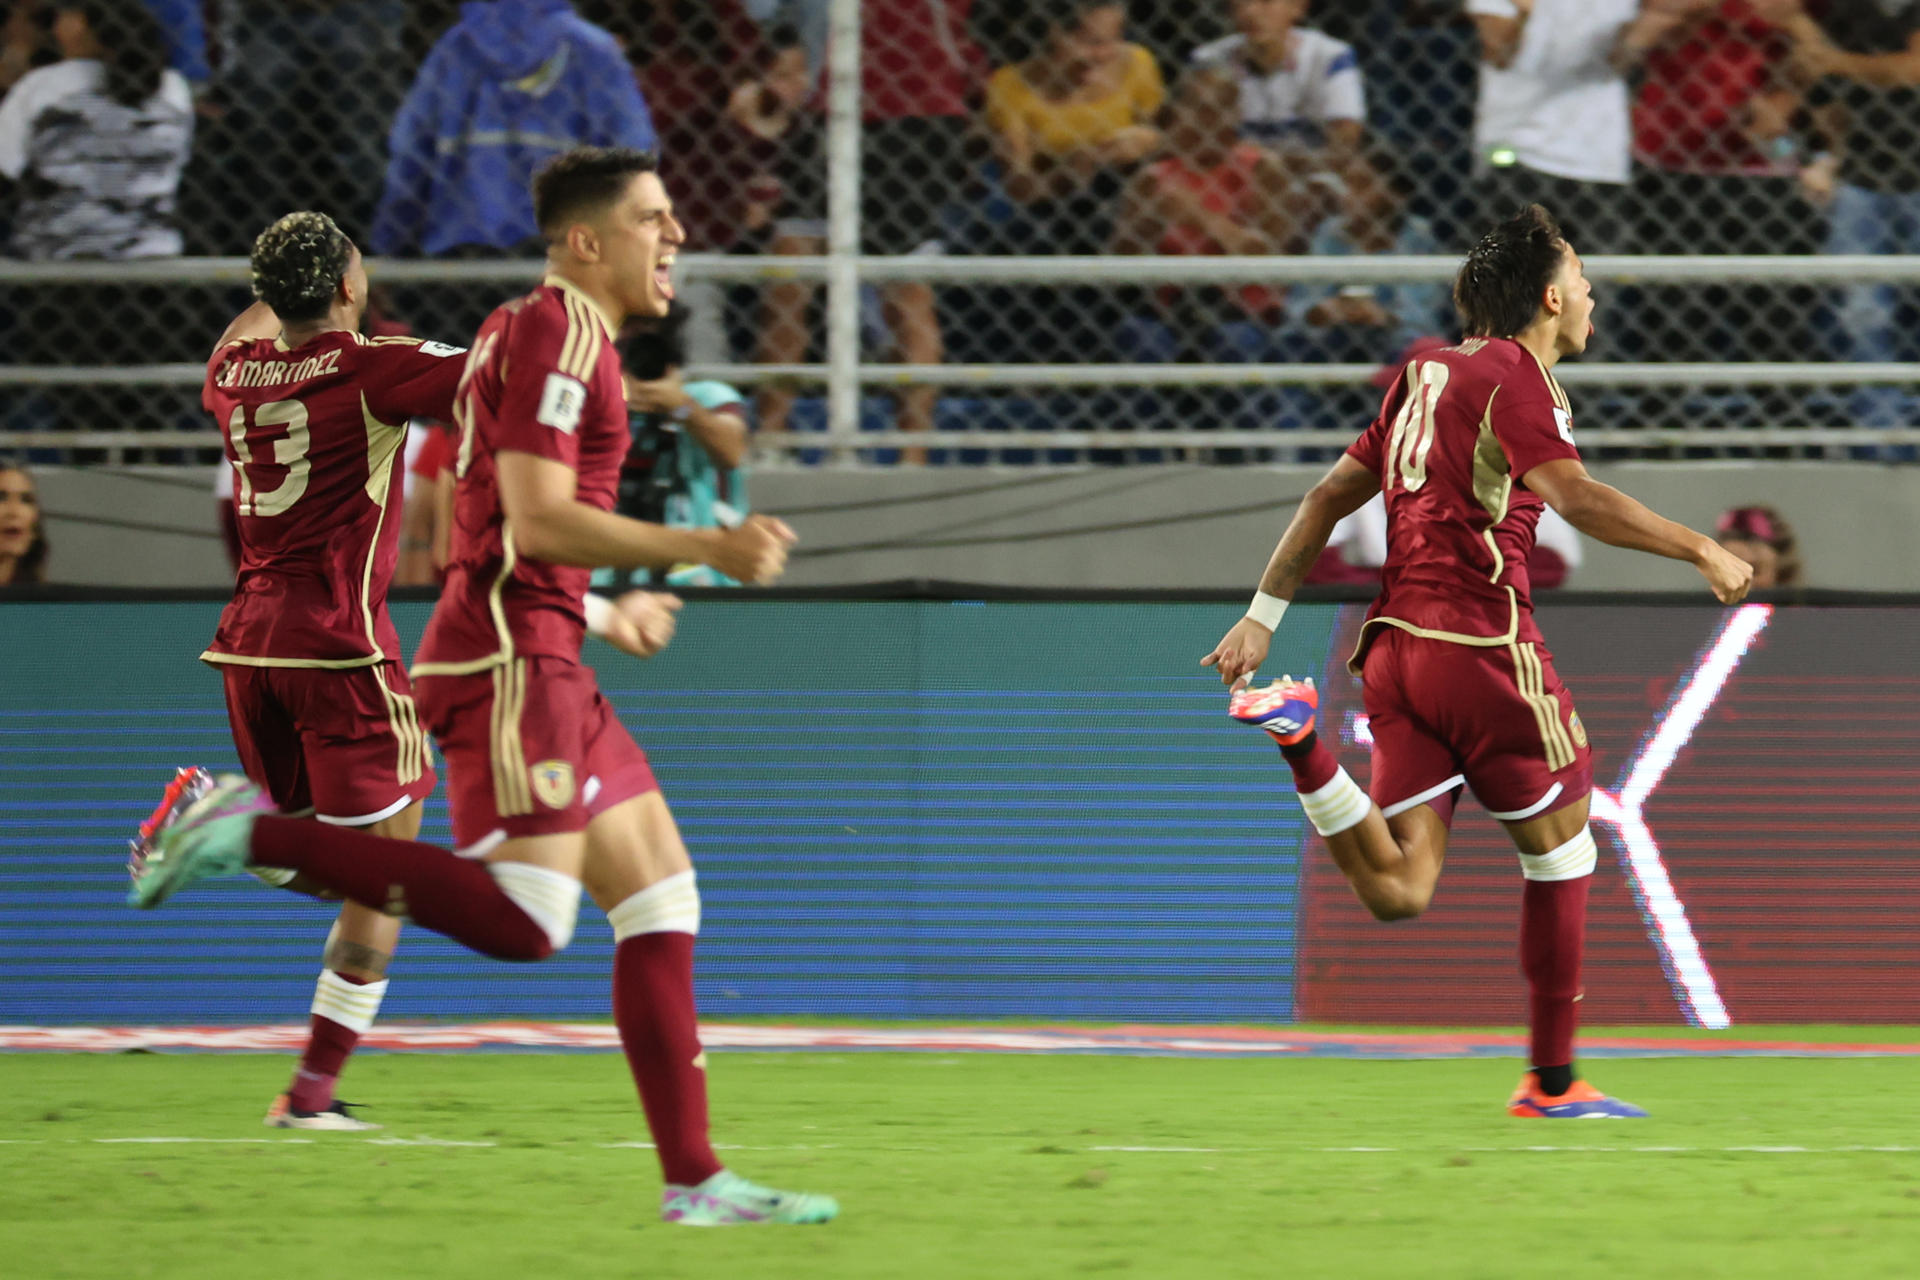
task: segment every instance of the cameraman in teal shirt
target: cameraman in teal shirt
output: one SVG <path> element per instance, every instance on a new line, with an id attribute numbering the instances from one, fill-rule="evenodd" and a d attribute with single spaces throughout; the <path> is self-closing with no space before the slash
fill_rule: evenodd
<path id="1" fill-rule="evenodd" d="M 717 381 L 682 382 L 688 309 L 677 301 L 663 318 L 644 317 L 630 322 L 619 339 L 633 439 L 621 475 L 615 509 L 622 515 L 679 528 L 729 527 L 742 521 L 749 512 L 745 469 L 749 432 L 746 400 L 733 386 Z M 684 565 L 664 573 L 644 568 L 625 573 L 603 568 L 594 574 L 593 591 L 611 595 L 636 587 L 735 586 L 739 583 L 703 565 Z"/>

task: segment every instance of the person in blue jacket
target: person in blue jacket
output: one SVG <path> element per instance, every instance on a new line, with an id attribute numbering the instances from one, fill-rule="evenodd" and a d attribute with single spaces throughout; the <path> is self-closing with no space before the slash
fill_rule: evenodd
<path id="1" fill-rule="evenodd" d="M 532 175 L 548 158 L 578 145 L 622 146 L 654 151 L 658 144 L 650 114 L 621 47 L 612 34 L 580 17 L 566 0 L 496 0 L 462 4 L 460 20 L 437 41 L 421 67 L 392 126 L 385 188 L 369 242 L 377 254 L 403 256 L 485 256 L 522 249 L 539 238 L 529 193 Z"/>

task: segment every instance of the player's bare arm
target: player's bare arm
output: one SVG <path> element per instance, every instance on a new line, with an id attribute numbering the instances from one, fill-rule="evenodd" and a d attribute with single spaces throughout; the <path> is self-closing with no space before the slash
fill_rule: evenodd
<path id="1" fill-rule="evenodd" d="M 1324 550 L 1336 524 L 1368 502 L 1379 489 L 1379 479 L 1369 468 L 1349 456 L 1343 456 L 1304 498 L 1269 561 L 1259 586 L 1259 595 L 1290 602 L 1310 568 Z M 1251 613 L 1237 622 L 1212 652 L 1201 660 L 1201 665 L 1216 667 L 1225 685 L 1251 676 L 1265 659 L 1278 617 L 1266 620 Z"/>
<path id="2" fill-rule="evenodd" d="M 233 343 L 269 339 L 278 336 L 281 331 L 281 322 L 273 309 L 264 302 L 256 301 L 243 311 L 227 326 L 214 345 L 213 352 L 216 354 Z"/>
<path id="3" fill-rule="evenodd" d="M 550 563 L 589 567 L 666 569 L 678 564 L 700 563 L 746 583 L 770 583 L 783 573 L 787 552 L 798 538 L 783 521 L 755 515 L 735 529 L 675 529 L 606 512 L 576 500 L 576 473 L 564 463 L 517 451 L 503 451 L 496 456 L 502 507 L 512 527 L 516 551 Z"/>
<path id="4" fill-rule="evenodd" d="M 1625 493 L 1592 477 L 1577 459 L 1558 459 L 1530 469 L 1522 481 L 1580 532 L 1610 545 L 1692 563 L 1703 575 L 1721 603 L 1734 604 L 1747 594 L 1752 574 L 1751 567 L 1721 547 L 1715 540 L 1659 515 Z"/>

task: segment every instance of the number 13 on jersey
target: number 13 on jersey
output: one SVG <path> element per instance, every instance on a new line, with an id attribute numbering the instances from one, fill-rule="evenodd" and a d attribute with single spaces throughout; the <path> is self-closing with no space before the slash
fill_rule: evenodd
<path id="1" fill-rule="evenodd" d="M 308 410 L 300 401 L 289 400 L 264 403 L 253 410 L 250 424 L 246 405 L 235 405 L 226 428 L 236 453 L 236 503 L 239 516 L 273 517 L 285 514 L 307 490 L 311 466 L 308 454 L 311 445 Z M 273 463 L 286 468 L 286 474 L 275 487 L 263 490 L 256 485 L 254 468 L 264 465 L 254 459 L 251 445 L 273 440 Z M 270 429 L 284 427 L 285 435 L 277 435 Z"/>

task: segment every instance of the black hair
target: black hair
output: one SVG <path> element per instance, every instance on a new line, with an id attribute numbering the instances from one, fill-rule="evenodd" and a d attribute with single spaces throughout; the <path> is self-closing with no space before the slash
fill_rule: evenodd
<path id="1" fill-rule="evenodd" d="M 666 315 L 659 317 L 640 317 L 630 322 L 618 344 L 624 367 L 632 376 L 643 381 L 654 381 L 664 377 L 670 368 L 683 366 L 687 363 L 685 334 L 690 308 L 676 301 L 670 304 Z"/>
<path id="2" fill-rule="evenodd" d="M 45 581 L 46 563 L 50 551 L 44 511 L 39 505 L 37 484 L 34 484 L 34 501 L 37 514 L 33 539 L 26 550 L 15 563 L 11 580 L 0 587 L 30 583 L 38 584 Z M 32 473 L 25 464 L 5 455 L 0 455 L 0 473 L 15 472 L 24 475 L 32 482 Z"/>
<path id="3" fill-rule="evenodd" d="M 1558 222 L 1544 206 L 1531 204 L 1490 231 L 1470 250 L 1454 284 L 1454 300 L 1467 337 L 1510 337 L 1531 325 L 1540 309 L 1543 294 L 1556 275 L 1569 248 Z"/>
<path id="4" fill-rule="evenodd" d="M 102 49 L 101 60 L 105 71 L 104 92 L 123 106 L 135 109 L 157 94 L 169 64 L 167 42 L 157 18 L 142 0 L 62 0 L 55 8 L 81 13 Z"/>
<path id="5" fill-rule="evenodd" d="M 318 320 L 327 315 L 350 263 L 354 245 L 325 213 L 302 211 L 286 215 L 261 232 L 253 246 L 250 260 L 252 289 L 255 297 L 269 305 L 283 323 L 302 323 Z"/>
<path id="6" fill-rule="evenodd" d="M 636 175 L 657 171 L 657 157 L 651 152 L 628 148 L 578 147 L 557 155 L 538 171 L 533 180 L 533 198 L 536 223 L 550 244 L 559 242 L 572 222 L 601 211 L 620 198 Z"/>

